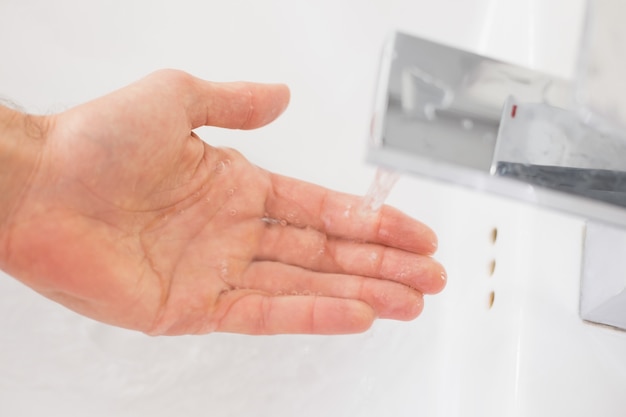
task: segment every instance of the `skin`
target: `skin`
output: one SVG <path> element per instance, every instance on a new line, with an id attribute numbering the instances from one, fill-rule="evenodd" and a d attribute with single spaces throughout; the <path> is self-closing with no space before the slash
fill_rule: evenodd
<path id="1" fill-rule="evenodd" d="M 30 116 L 2 107 L 0 113 L 0 268 L 40 293 L 81 314 L 109 324 L 157 335 L 201 334 L 216 331 L 255 334 L 298 333 L 334 334 L 360 332 L 368 329 L 376 318 L 407 320 L 417 317 L 423 309 L 423 295 L 441 292 L 446 281 L 444 268 L 431 257 L 437 246 L 435 234 L 427 226 L 386 205 L 377 213 L 359 209 L 363 199 L 274 174 L 253 165 L 235 150 L 211 147 L 192 131 L 201 125 L 235 129 L 254 129 L 271 122 L 285 110 L 290 96 L 286 86 L 245 83 L 211 83 L 174 70 L 161 70 L 118 91 L 65 112 L 50 116 Z"/>

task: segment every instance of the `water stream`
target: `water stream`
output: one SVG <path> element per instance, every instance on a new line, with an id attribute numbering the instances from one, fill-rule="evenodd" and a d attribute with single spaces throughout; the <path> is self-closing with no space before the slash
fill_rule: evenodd
<path id="1" fill-rule="evenodd" d="M 370 187 L 363 200 L 363 209 L 374 213 L 379 211 L 383 205 L 389 194 L 399 178 L 400 174 L 396 171 L 378 167 L 375 177 Z"/>

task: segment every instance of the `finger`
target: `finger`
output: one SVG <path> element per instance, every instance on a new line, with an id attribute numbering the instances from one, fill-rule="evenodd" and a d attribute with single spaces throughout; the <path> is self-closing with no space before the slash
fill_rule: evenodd
<path id="1" fill-rule="evenodd" d="M 266 202 L 266 210 L 269 216 L 300 227 L 310 226 L 331 236 L 386 245 L 408 251 L 427 255 L 436 252 L 437 240 L 435 233 L 426 225 L 389 206 L 383 206 L 379 211 L 374 212 L 364 207 L 363 198 L 331 191 L 322 187 L 271 173 L 272 188 Z"/>
<path id="2" fill-rule="evenodd" d="M 369 328 L 375 319 L 374 311 L 365 303 L 355 300 L 325 297 L 315 295 L 309 296 L 271 296 L 255 292 L 238 290 L 225 293 L 220 302 L 225 305 L 225 312 L 218 323 L 216 331 L 250 334 L 343 334 L 363 332 Z"/>
<path id="3" fill-rule="evenodd" d="M 368 278 L 360 276 L 335 274 L 315 272 L 297 267 L 276 262 L 254 262 L 243 275 L 241 284 L 245 288 L 257 290 L 276 295 L 315 295 L 328 297 L 359 300 L 368 304 L 375 312 L 378 317 L 399 320 L 412 320 L 420 314 L 423 308 L 423 297 L 421 293 L 406 286 L 391 281 Z"/>
<path id="4" fill-rule="evenodd" d="M 445 270 L 440 263 L 429 257 L 382 245 L 356 242 L 343 239 L 328 238 L 323 234 L 311 228 L 303 229 L 275 224 L 267 227 L 260 242 L 256 259 L 274 261 L 297 266 L 315 271 L 356 275 L 395 281 L 428 294 L 439 293 L 444 287 L 447 281 Z"/>
<path id="5" fill-rule="evenodd" d="M 185 104 L 192 129 L 202 126 L 212 126 L 236 129 L 254 129 L 270 123 L 283 113 L 289 102 L 290 95 L 288 87 L 282 84 L 267 84 L 244 82 L 232 82 L 222 83 L 205 81 L 185 73 L 175 72 L 173 83 L 179 84 L 180 89 L 187 92 Z"/>

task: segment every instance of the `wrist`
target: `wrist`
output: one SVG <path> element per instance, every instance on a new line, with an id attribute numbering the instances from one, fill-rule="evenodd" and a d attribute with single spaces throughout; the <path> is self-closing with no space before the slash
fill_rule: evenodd
<path id="1" fill-rule="evenodd" d="M 19 209 L 20 203 L 28 188 L 29 183 L 36 169 L 44 142 L 46 121 L 45 117 L 28 115 L 0 105 L 0 258 L 2 258 L 3 245 L 1 243 L 5 239 L 10 228 L 11 220 L 14 215 Z"/>

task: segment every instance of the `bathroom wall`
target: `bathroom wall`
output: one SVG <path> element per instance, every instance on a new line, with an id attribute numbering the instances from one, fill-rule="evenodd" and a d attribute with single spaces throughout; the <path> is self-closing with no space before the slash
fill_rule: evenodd
<path id="1" fill-rule="evenodd" d="M 427 298 L 424 314 L 412 323 L 380 322 L 365 334 L 339 337 L 288 336 L 258 337 L 220 334 L 192 337 L 154 338 L 92 322 L 40 297 L 7 276 L 0 274 L 0 416 L 205 416 L 495 416 L 621 416 L 626 405 L 620 390 L 626 382 L 626 339 L 623 333 L 582 323 L 578 317 L 578 285 L 583 227 L 582 220 L 420 178 L 402 178 L 390 197 L 390 203 L 431 225 L 440 234 L 439 258 L 449 270 L 449 286 L 440 296 Z M 212 80 L 284 81 L 293 89 L 291 107 L 276 123 L 254 132 L 201 129 L 197 133 L 210 144 L 237 148 L 255 163 L 268 169 L 351 193 L 365 193 L 375 170 L 363 162 L 380 49 L 389 31 L 397 29 L 567 77 L 573 74 L 583 1 L 411 0 L 379 0 L 155 1 L 3 0 L 0 4 L 0 95 L 34 112 L 57 112 L 122 86 L 160 67 L 175 67 Z"/>

